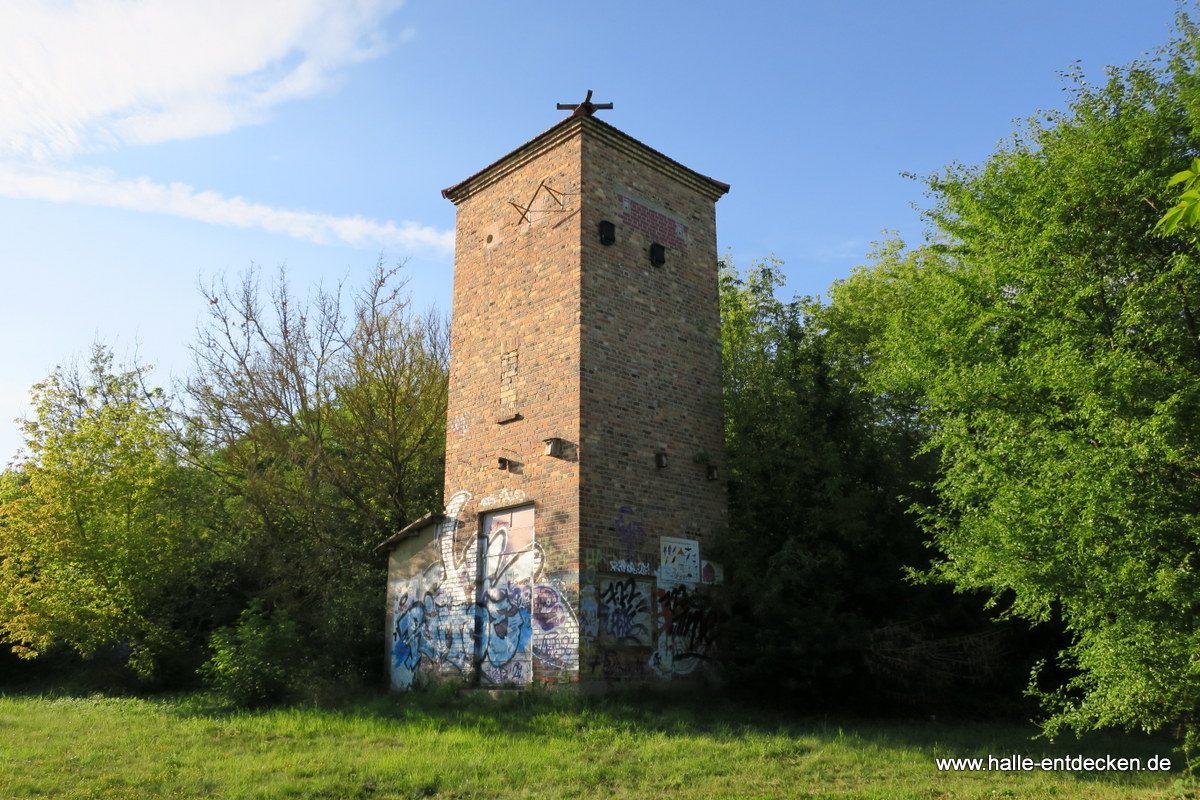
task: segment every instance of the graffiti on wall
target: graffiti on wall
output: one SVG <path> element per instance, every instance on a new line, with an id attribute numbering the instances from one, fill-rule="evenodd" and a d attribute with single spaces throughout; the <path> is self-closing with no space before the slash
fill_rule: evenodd
<path id="1" fill-rule="evenodd" d="M 613 572 L 642 575 L 652 576 L 654 572 L 649 562 L 641 561 L 632 561 L 624 559 L 610 559 L 608 563 L 609 570 Z"/>
<path id="2" fill-rule="evenodd" d="M 474 571 L 464 570 L 455 554 L 454 539 L 458 523 L 456 518 L 470 498 L 470 493 L 460 492 L 452 497 L 447 507 L 445 519 L 439 524 L 436 536 L 436 557 L 415 576 L 394 581 L 391 634 L 392 640 L 391 682 L 394 688 L 407 689 L 413 686 L 422 667 L 443 674 L 455 672 L 466 674 L 470 668 L 473 651 L 474 616 L 470 613 L 469 592 L 463 580 Z"/>
<path id="3" fill-rule="evenodd" d="M 509 505 L 519 503 L 525 500 L 526 495 L 523 490 L 517 489 L 505 488 L 493 495 L 485 496 L 479 500 L 479 508 L 490 508 L 501 505 Z"/>
<path id="4" fill-rule="evenodd" d="M 534 541 L 534 509 L 529 507 L 482 515 L 481 535 L 458 541 L 459 517 L 472 495 L 461 491 L 451 498 L 444 521 L 438 526 L 436 546 L 437 559 L 415 576 L 394 581 L 392 617 L 392 687 L 410 689 L 423 673 L 468 676 L 476 666 L 483 681 L 524 685 L 532 681 L 534 661 L 556 669 L 576 669 L 579 623 L 560 583 L 544 575 L 545 554 Z"/>
<path id="5" fill-rule="evenodd" d="M 599 631 L 601 641 L 612 644 L 635 646 L 650 646 L 652 636 L 652 605 L 651 582 L 630 577 L 626 579 L 602 578 L 600 582 L 600 618 Z"/>
<path id="6" fill-rule="evenodd" d="M 436 563 L 428 567 L 418 576 L 397 582 L 394 588 L 394 607 L 392 633 L 392 684 L 398 688 L 410 688 L 416 679 L 418 668 L 422 663 L 439 665 L 441 669 L 465 671 L 469 668 L 470 620 L 455 621 L 454 608 L 448 592 L 441 592 L 443 573 L 442 564 Z"/>
<path id="7" fill-rule="evenodd" d="M 660 585 L 658 589 L 658 637 L 648 665 L 661 677 L 683 676 L 693 673 L 699 665 L 711 660 L 715 654 L 716 612 L 704 602 L 693 586 L 678 584 L 669 588 Z"/>
<path id="8" fill-rule="evenodd" d="M 533 508 L 484 515 L 481 528 L 486 551 L 482 556 L 481 592 L 478 599 L 482 624 L 479 633 L 480 668 L 484 678 L 493 683 L 510 683 L 522 684 L 532 677 L 532 603 L 533 579 L 538 554 L 533 545 Z"/>
<path id="9" fill-rule="evenodd" d="M 715 654 L 715 634 L 717 630 L 715 612 L 696 589 L 703 579 L 699 542 L 693 539 L 660 537 L 660 564 L 658 574 L 656 603 L 657 609 L 655 647 L 648 665 L 660 677 L 690 675 L 701 664 L 712 659 Z"/>
<path id="10" fill-rule="evenodd" d="M 631 555 L 647 541 L 647 535 L 641 524 L 634 517 L 634 507 L 626 505 L 620 507 L 618 516 L 613 523 L 618 540 L 624 545 L 628 555 Z"/>
<path id="11" fill-rule="evenodd" d="M 599 559 L 598 550 L 589 547 L 582 553 L 579 576 L 580 587 L 579 592 L 579 609 L 580 643 L 581 648 L 586 650 L 590 644 L 596 641 L 599 629 L 599 606 L 596 585 L 596 572 L 595 565 Z"/>

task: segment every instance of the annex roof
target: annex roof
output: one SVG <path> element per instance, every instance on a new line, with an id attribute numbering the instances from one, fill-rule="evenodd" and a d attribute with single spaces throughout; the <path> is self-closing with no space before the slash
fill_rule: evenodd
<path id="1" fill-rule="evenodd" d="M 403 540 L 417 535 L 425 528 L 431 525 L 438 525 L 446 519 L 444 513 L 438 512 L 429 512 L 405 527 L 373 548 L 373 552 L 377 553 L 390 549 Z"/>

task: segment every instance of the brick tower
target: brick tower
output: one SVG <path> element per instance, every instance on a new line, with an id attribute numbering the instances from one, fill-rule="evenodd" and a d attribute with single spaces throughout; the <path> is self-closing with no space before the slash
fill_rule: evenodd
<path id="1" fill-rule="evenodd" d="M 444 514 L 431 515 L 389 539 L 388 655 L 394 689 L 453 674 L 488 685 L 572 682 L 610 684 L 696 677 L 712 662 L 715 650 L 706 612 L 693 600 L 702 584 L 719 579 L 720 568 L 704 560 L 705 541 L 725 520 L 715 204 L 729 186 L 698 174 L 594 117 L 595 106 L 585 99 L 571 116 L 442 194 L 457 206 L 456 243 Z"/>

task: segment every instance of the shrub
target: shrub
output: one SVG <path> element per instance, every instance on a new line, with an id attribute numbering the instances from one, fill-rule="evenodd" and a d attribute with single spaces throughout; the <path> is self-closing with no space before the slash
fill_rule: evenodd
<path id="1" fill-rule="evenodd" d="M 261 706 L 282 702 L 294 696 L 299 683 L 295 666 L 302 654 L 301 634 L 298 625 L 281 610 L 267 610 L 262 600 L 256 599 L 241 613 L 237 625 L 217 629 L 209 641 L 214 655 L 201 667 L 201 674 L 210 687 L 226 701 L 238 706 Z"/>

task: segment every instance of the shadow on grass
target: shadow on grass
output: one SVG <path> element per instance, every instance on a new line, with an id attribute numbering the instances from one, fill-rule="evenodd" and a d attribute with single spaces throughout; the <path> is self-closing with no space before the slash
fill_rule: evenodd
<path id="1" fill-rule="evenodd" d="M 858 758 L 893 763 L 890 759 L 927 759 L 930 776 L 937 772 L 934 758 L 997 758 L 1028 757 L 1039 763 L 1044 758 L 1137 758 L 1144 766 L 1151 758 L 1165 756 L 1172 760 L 1171 777 L 1181 779 L 1171 797 L 1195 797 L 1195 784 L 1181 777 L 1182 757 L 1168 737 L 1101 732 L 1077 739 L 1069 735 L 1052 742 L 1040 737 L 1034 724 L 932 719 L 876 719 L 846 716 L 803 717 L 786 711 L 754 708 L 712 691 L 699 696 L 644 689 L 593 697 L 564 691 L 529 690 L 505 692 L 498 698 L 446 684 L 430 691 L 399 695 L 366 692 L 333 706 L 293 705 L 255 710 L 232 708 L 210 694 L 155 695 L 144 699 L 168 714 L 182 718 L 233 720 L 262 717 L 270 724 L 272 714 L 311 716 L 332 722 L 335 729 L 353 730 L 358 721 L 368 722 L 401 740 L 412 727 L 445 731 L 464 729 L 486 737 L 527 737 L 568 740 L 597 736 L 611 740 L 657 734 L 672 738 L 702 737 L 718 744 L 759 738 L 761 751 L 782 762 L 799 758 L 819 750 L 844 747 Z M 1127 786 L 1162 785 L 1162 772 L 1072 771 L 1074 780 L 1084 785 Z M 73 692 L 41 692 L 40 697 L 70 697 Z"/>
<path id="2" fill-rule="evenodd" d="M 718 740 L 763 736 L 781 736 L 796 739 L 842 740 L 891 749 L 917 749 L 948 758 L 1029 757 L 1039 761 L 1046 757 L 1137 758 L 1145 765 L 1151 757 L 1164 756 L 1172 760 L 1171 772 L 1179 773 L 1183 762 L 1175 741 L 1167 736 L 1102 732 L 1082 736 L 1064 735 L 1052 741 L 1043 737 L 1035 724 L 946 719 L 870 718 L 855 716 L 804 717 L 793 712 L 755 708 L 711 690 L 700 697 L 645 688 L 603 695 L 533 689 L 500 693 L 499 697 L 446 684 L 429 691 L 404 694 L 365 693 L 333 707 L 286 706 L 349 721 L 361 719 L 432 724 L 442 728 L 460 727 L 500 734 L 561 735 L 564 730 L 586 731 L 594 726 L 633 732 L 705 736 Z M 210 695 L 194 693 L 170 698 L 166 705 L 179 716 L 219 718 L 267 713 L 280 709 L 244 710 L 224 705 Z M 1104 772 L 1078 773 L 1104 780 Z"/>

